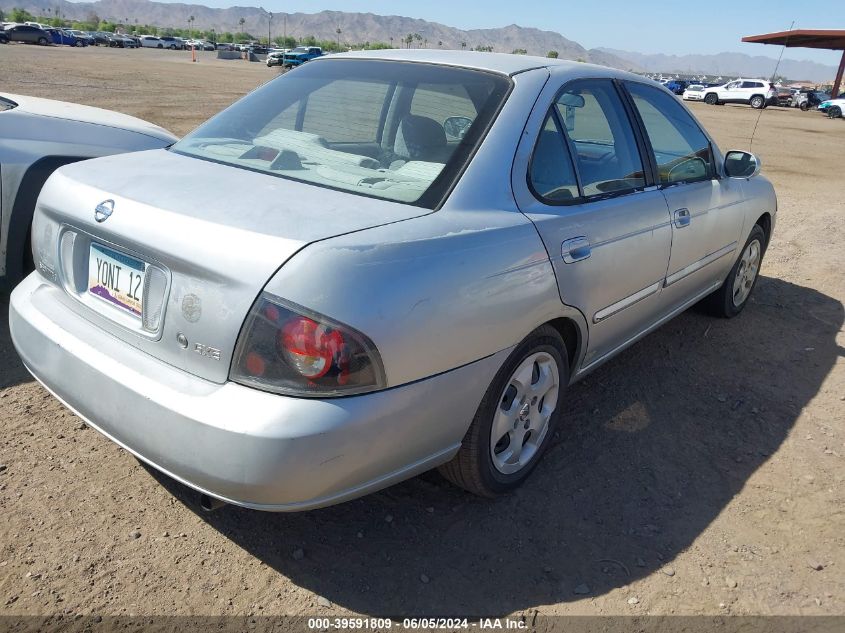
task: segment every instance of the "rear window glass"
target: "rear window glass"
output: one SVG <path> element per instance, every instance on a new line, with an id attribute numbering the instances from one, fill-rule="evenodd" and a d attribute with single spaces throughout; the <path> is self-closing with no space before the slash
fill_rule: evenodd
<path id="1" fill-rule="evenodd" d="M 505 76 L 485 72 L 427 64 L 373 60 L 334 59 L 311 62 L 268 83 L 219 114 L 172 147 L 173 151 L 242 168 L 349 192 L 433 208 L 439 202 L 472 153 L 506 97 L 511 81 Z"/>

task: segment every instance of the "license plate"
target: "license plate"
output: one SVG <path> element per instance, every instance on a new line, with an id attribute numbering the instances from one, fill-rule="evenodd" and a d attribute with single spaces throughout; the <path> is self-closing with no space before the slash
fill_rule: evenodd
<path id="1" fill-rule="evenodd" d="M 142 303 L 146 263 L 96 243 L 92 243 L 89 252 L 88 292 L 138 317 L 142 315 Z"/>

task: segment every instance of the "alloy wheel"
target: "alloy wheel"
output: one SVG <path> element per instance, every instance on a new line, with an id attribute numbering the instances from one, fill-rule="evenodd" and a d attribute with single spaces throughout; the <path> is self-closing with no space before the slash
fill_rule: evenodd
<path id="1" fill-rule="evenodd" d="M 501 395 L 491 428 L 490 443 L 491 458 L 495 469 L 504 474 L 514 474 L 529 464 L 543 442 L 549 428 L 549 423 L 557 404 L 560 379 L 559 369 L 555 360 L 549 353 L 541 351 L 530 355 L 521 362 L 511 376 Z"/>
<path id="2" fill-rule="evenodd" d="M 755 239 L 748 244 L 743 253 L 734 279 L 732 297 L 734 306 L 739 307 L 746 301 L 750 293 L 759 271 L 761 259 L 761 245 L 759 241 Z"/>

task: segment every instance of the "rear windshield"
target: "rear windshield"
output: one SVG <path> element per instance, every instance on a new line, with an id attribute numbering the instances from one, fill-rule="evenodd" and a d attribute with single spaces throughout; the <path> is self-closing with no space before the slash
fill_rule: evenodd
<path id="1" fill-rule="evenodd" d="M 178 153 L 353 193 L 434 208 L 439 203 L 472 154 L 507 95 L 511 84 L 507 77 L 485 72 L 427 64 L 374 60 L 335 59 L 310 62 L 271 81 L 223 111 L 172 147 Z"/>

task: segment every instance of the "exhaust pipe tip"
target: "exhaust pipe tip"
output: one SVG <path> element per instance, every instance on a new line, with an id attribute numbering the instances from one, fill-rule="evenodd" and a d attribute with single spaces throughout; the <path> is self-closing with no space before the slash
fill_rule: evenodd
<path id="1" fill-rule="evenodd" d="M 205 494 L 201 494 L 199 504 L 202 510 L 206 512 L 212 512 L 228 504 L 224 501 L 217 499 Z"/>

